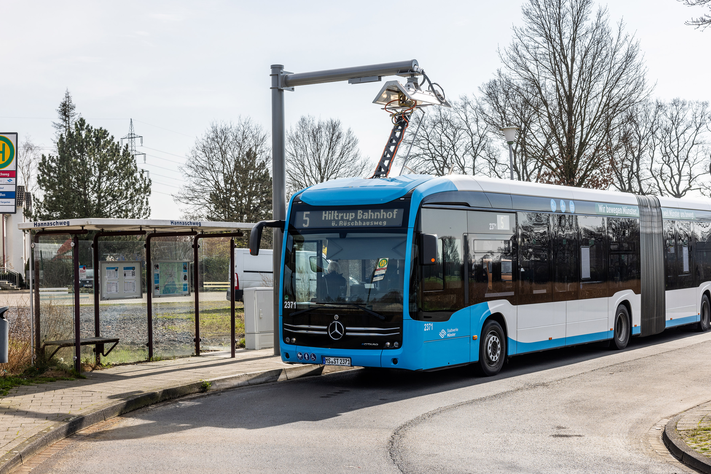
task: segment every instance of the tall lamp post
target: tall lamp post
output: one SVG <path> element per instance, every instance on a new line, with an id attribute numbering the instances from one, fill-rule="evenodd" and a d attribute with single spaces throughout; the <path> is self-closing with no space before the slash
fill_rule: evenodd
<path id="1" fill-rule="evenodd" d="M 512 180 L 514 179 L 513 170 L 513 153 L 512 148 L 513 144 L 516 140 L 517 133 L 519 129 L 517 126 L 509 125 L 502 128 L 503 133 L 506 140 L 509 146 L 509 151 L 510 173 L 510 179 Z"/>

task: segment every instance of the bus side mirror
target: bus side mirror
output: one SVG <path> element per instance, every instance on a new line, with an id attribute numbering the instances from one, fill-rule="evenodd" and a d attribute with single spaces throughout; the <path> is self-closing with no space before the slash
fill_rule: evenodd
<path id="1" fill-rule="evenodd" d="M 253 256 L 258 256 L 260 248 L 260 244 L 262 235 L 262 231 L 264 227 L 279 228 L 283 231 L 285 222 L 282 220 L 271 220 L 267 221 L 261 221 L 256 224 L 252 229 L 250 235 L 249 243 L 250 253 Z"/>
<path id="2" fill-rule="evenodd" d="M 421 236 L 421 260 L 423 265 L 431 265 L 436 263 L 437 259 L 437 246 L 438 238 L 436 234 L 426 234 L 422 233 Z"/>

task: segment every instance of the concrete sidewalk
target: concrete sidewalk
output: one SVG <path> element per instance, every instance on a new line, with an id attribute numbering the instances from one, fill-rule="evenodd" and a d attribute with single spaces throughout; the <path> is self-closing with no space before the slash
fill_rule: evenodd
<path id="1" fill-rule="evenodd" d="M 235 359 L 231 359 L 228 352 L 209 353 L 202 356 L 114 367 L 109 369 L 85 373 L 86 378 L 13 388 L 7 396 L 0 398 L 0 474 L 8 472 L 48 445 L 91 425 L 151 404 L 192 393 L 287 380 L 305 376 L 320 375 L 324 367 L 311 365 L 286 365 L 269 349 L 257 351 L 238 350 Z"/>
<path id="2" fill-rule="evenodd" d="M 711 400 L 691 409 L 673 418 L 667 423 L 662 436 L 664 443 L 672 454 L 678 459 L 685 464 L 692 467 L 700 472 L 711 474 L 711 452 L 704 454 L 688 445 L 684 440 L 685 435 L 699 428 L 706 428 L 711 427 Z"/>

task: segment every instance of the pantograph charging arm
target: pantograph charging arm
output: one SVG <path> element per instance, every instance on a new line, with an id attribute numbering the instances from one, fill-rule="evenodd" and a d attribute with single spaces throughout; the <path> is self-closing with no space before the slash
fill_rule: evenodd
<path id="1" fill-rule="evenodd" d="M 406 112 L 395 115 L 393 119 L 394 125 L 386 145 L 382 156 L 376 167 L 374 174 L 370 179 L 379 178 L 385 178 L 388 176 L 398 149 L 403 139 L 405 131 L 409 124 L 411 113 Z"/>

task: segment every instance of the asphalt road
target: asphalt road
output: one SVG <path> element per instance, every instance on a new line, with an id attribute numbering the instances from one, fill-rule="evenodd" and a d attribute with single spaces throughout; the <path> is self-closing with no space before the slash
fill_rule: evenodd
<path id="1" fill-rule="evenodd" d="M 711 398 L 711 333 L 700 334 L 681 329 L 635 341 L 624 352 L 613 352 L 596 345 L 554 351 L 513 359 L 496 378 L 475 378 L 468 367 L 432 373 L 414 373 L 359 370 L 326 376 L 211 394 L 154 406 L 106 423 L 101 430 L 67 439 L 57 453 L 32 471 L 37 473 L 224 472 L 366 472 L 370 473 L 493 472 L 629 472 L 669 473 L 692 472 L 654 447 L 655 424 Z"/>

